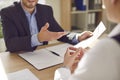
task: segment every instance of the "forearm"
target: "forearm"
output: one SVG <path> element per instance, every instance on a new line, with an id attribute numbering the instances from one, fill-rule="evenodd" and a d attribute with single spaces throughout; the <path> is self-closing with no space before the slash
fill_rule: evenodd
<path id="1" fill-rule="evenodd" d="M 26 51 L 31 51 L 35 49 L 32 47 L 31 46 L 31 41 L 30 36 L 26 37 L 21 37 L 9 38 L 5 38 L 5 40 L 6 46 L 8 51 L 13 52 Z"/>

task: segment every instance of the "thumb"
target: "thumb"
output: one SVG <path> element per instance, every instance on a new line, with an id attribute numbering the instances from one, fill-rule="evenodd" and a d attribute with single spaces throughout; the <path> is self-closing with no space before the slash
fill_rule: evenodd
<path id="1" fill-rule="evenodd" d="M 71 47 L 68 47 L 64 56 L 64 58 L 67 56 L 71 56 L 71 52 L 69 51 L 71 51 L 70 48 Z"/>
<path id="2" fill-rule="evenodd" d="M 44 30 L 48 30 L 49 27 L 49 23 L 47 23 L 41 28 Z"/>
<path id="3" fill-rule="evenodd" d="M 78 50 L 73 54 L 74 59 L 75 58 L 81 53 L 82 49 L 80 48 L 76 49 Z"/>
<path id="4" fill-rule="evenodd" d="M 68 47 L 65 55 L 70 55 L 70 50 L 69 52 L 70 49 Z"/>

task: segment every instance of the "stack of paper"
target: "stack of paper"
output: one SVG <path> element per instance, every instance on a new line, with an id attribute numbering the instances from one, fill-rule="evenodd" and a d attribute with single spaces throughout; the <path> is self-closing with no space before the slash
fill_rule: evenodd
<path id="1" fill-rule="evenodd" d="M 8 76 L 8 80 L 40 80 L 28 69 L 23 69 L 25 70 L 16 71 L 18 72 L 9 73 Z"/>

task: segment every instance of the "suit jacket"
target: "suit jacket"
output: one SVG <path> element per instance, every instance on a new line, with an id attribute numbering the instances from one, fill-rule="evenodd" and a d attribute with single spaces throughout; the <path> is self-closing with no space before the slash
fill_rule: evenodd
<path id="1" fill-rule="evenodd" d="M 14 5 L 8 7 L 1 10 L 1 14 L 3 30 L 4 37 L 6 45 L 8 51 L 12 52 L 21 51 L 31 51 L 35 49 L 37 47 L 31 47 L 31 36 L 29 28 L 29 24 L 26 16 L 22 8 L 20 3 L 14 3 Z M 40 32 L 42 25 L 43 27 L 46 22 L 48 22 L 50 24 L 49 29 L 51 31 L 57 32 L 59 31 L 63 31 L 63 30 L 59 25 L 54 18 L 52 8 L 50 6 L 38 4 L 36 5 L 37 11 L 37 13 L 35 14 L 37 22 L 38 29 Z M 68 43 L 75 44 L 78 42 L 74 37 L 76 36 L 73 36 L 73 38 L 70 38 L 66 35 L 61 38 L 57 40 Z M 44 44 L 47 44 L 47 42 L 44 42 Z"/>

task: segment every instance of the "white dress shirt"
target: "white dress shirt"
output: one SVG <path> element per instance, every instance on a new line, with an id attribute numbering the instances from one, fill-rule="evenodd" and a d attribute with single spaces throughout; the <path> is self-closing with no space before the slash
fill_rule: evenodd
<path id="1" fill-rule="evenodd" d="M 115 40 L 111 38 L 107 38 L 100 40 L 95 46 L 86 53 L 85 53 L 83 57 L 79 63 L 77 68 L 73 74 L 71 74 L 69 69 L 61 68 L 59 68 L 55 71 L 55 75 L 54 80 L 120 80 L 120 44 Z M 120 34 L 120 24 L 118 24 L 115 28 L 108 36 L 111 37 L 117 34 Z"/>

